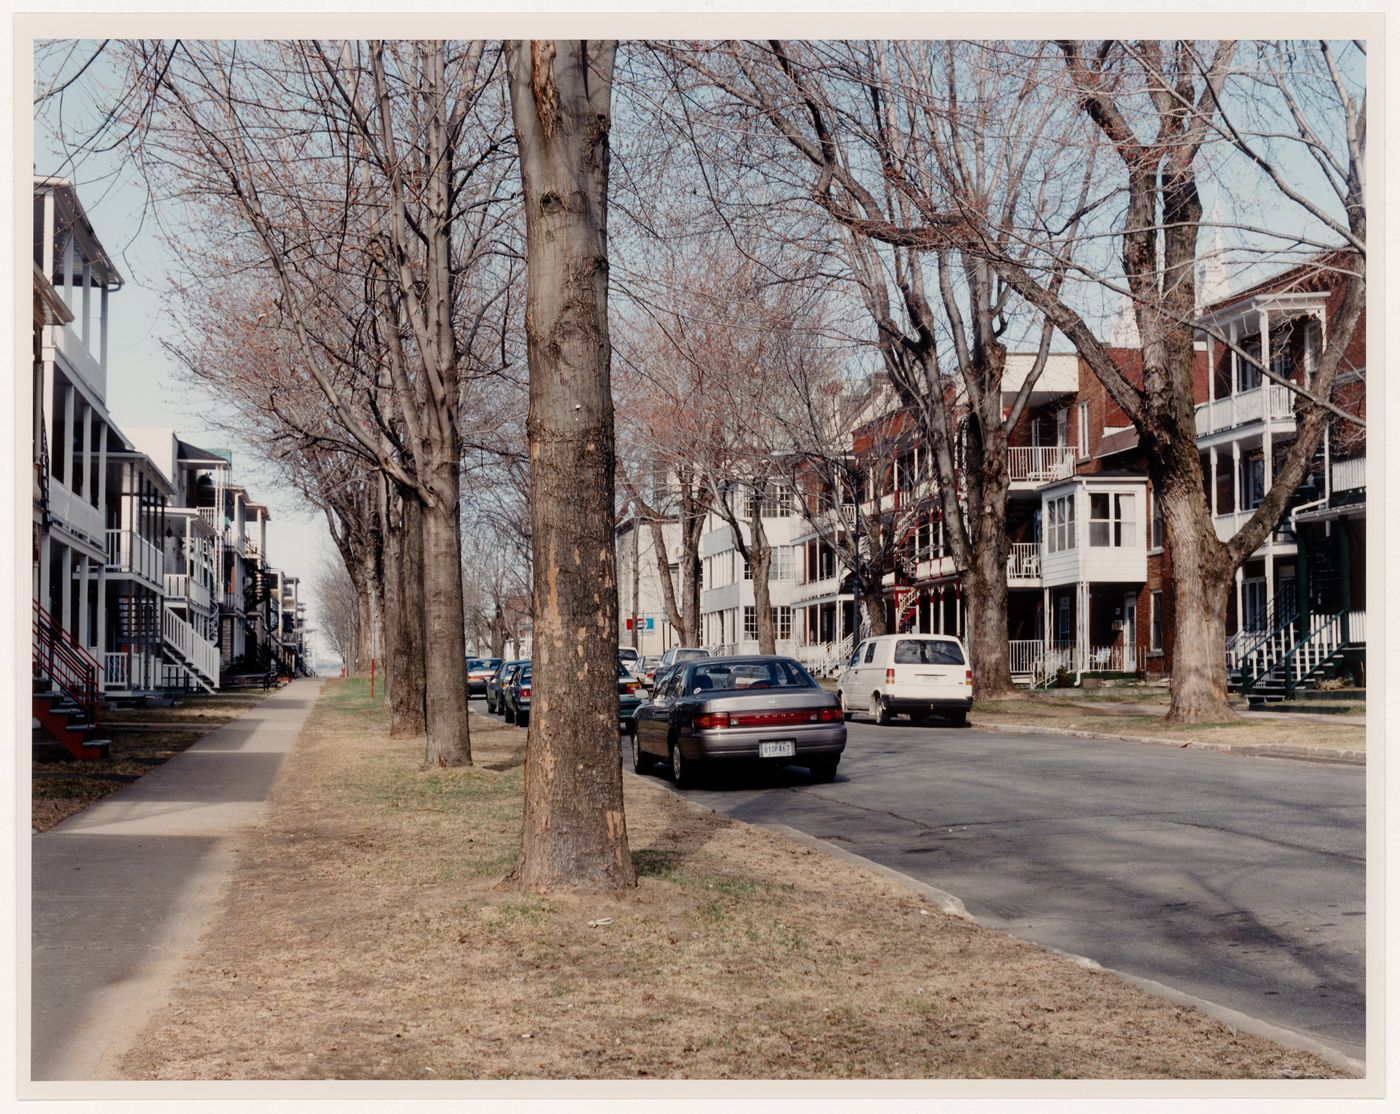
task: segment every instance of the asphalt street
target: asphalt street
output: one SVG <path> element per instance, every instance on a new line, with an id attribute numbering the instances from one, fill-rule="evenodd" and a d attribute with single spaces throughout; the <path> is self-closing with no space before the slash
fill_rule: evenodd
<path id="1" fill-rule="evenodd" d="M 960 897 L 974 918 L 1016 935 L 1170 987 L 1316 1039 L 1357 1060 L 1364 1059 L 1365 907 L 1364 769 L 1119 742 L 894 724 L 883 728 L 858 720 L 849 723 L 848 745 L 835 784 L 813 784 L 802 769 L 725 774 L 683 796 L 749 823 L 787 825 Z"/>

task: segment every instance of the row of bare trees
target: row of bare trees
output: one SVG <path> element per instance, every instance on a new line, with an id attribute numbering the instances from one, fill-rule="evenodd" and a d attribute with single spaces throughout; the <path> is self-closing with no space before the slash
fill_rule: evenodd
<path id="1" fill-rule="evenodd" d="M 763 502 L 784 494 L 859 577 L 871 625 L 884 624 L 882 578 L 914 527 L 935 517 L 966 583 L 977 695 L 1006 691 L 1007 447 L 1056 338 L 1073 346 L 1136 426 L 1174 555 L 1177 630 L 1171 716 L 1188 720 L 1227 717 L 1222 660 L 1226 585 L 1278 519 L 1336 410 L 1330 390 L 1365 301 L 1365 56 L 1357 43 L 647 42 L 623 49 L 625 110 L 614 117 L 615 41 L 126 42 L 100 46 L 125 66 L 127 88 L 89 141 L 122 143 L 157 195 L 184 276 L 171 294 L 184 328 L 171 351 L 225 400 L 327 520 L 358 602 L 347 641 L 358 665 L 377 639 L 387 664 L 395 732 L 422 733 L 429 767 L 471 762 L 462 661 L 470 621 L 477 645 L 504 646 L 506 626 L 529 613 L 535 662 L 522 853 L 510 882 L 525 888 L 615 889 L 633 884 L 616 750 L 614 520 L 620 502 L 652 531 L 669 618 L 683 642 L 700 642 L 700 533 L 708 513 L 720 516 L 752 571 L 762 646 L 773 647 Z M 1194 433 L 1191 369 L 1198 315 L 1203 189 L 1229 210 L 1235 267 L 1322 266 L 1346 291 L 1297 398 L 1298 434 L 1262 505 L 1234 539 L 1219 541 L 1206 503 Z M 853 521 L 848 513 L 909 458 L 919 498 Z M 1126 305 L 1137 328 L 1142 372 L 1122 371 L 1107 342 L 1107 323 Z M 1008 384 L 1007 354 L 1034 352 L 1031 371 Z M 864 482 L 852 462 L 851 425 L 863 428 Z M 679 522 L 679 554 L 667 553 L 665 523 Z M 470 509 L 470 561 L 463 561 L 463 505 Z M 612 149 L 623 144 L 625 174 L 613 181 Z"/>

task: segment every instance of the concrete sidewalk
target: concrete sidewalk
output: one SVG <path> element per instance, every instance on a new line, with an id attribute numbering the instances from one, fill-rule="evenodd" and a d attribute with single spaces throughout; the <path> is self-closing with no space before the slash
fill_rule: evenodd
<path id="1" fill-rule="evenodd" d="M 31 916 L 30 1080 L 37 1081 L 115 1079 L 115 1065 L 153 1010 L 163 1004 L 172 981 L 215 909 L 234 862 L 231 846 L 237 831 L 259 820 L 282 765 L 320 691 L 319 681 L 297 680 L 131 785 L 32 839 Z"/>

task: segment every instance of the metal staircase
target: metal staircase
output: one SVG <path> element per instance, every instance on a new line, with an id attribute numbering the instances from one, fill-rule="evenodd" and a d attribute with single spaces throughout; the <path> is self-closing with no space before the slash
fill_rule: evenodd
<path id="1" fill-rule="evenodd" d="M 35 600 L 33 606 L 32 719 L 35 727 L 42 729 L 74 757 L 83 759 L 104 758 L 108 755 L 109 741 L 95 739 L 100 670 L 99 663 Z"/>
<path id="2" fill-rule="evenodd" d="M 1322 680 L 1336 674 L 1348 644 L 1345 612 L 1315 614 L 1304 617 L 1296 611 L 1236 656 L 1236 664 L 1230 679 L 1230 687 L 1245 696 L 1253 705 L 1293 698 L 1298 689 L 1312 689 Z"/>

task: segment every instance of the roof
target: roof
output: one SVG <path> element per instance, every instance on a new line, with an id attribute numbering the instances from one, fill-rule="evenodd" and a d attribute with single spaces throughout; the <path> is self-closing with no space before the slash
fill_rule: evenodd
<path id="1" fill-rule="evenodd" d="M 227 450 L 207 450 L 177 438 L 177 457 L 183 463 L 231 466 L 231 453 Z"/>
<path id="2" fill-rule="evenodd" d="M 119 289 L 124 281 L 96 236 L 72 182 L 64 178 L 36 175 L 32 181 L 35 200 L 47 194 L 53 194 L 57 210 L 55 214 L 55 235 L 70 228 L 76 231 L 82 259 L 91 264 L 93 277 L 104 287 Z M 62 257 L 55 251 L 54 261 L 57 268 L 62 266 Z M 36 238 L 42 235 L 42 228 L 35 228 Z"/>
<path id="3" fill-rule="evenodd" d="M 1138 431 L 1134 428 L 1114 432 L 1103 437 L 1100 443 L 1099 450 L 1096 456 L 1100 458 L 1113 455 L 1130 450 L 1138 446 L 1139 440 Z"/>

